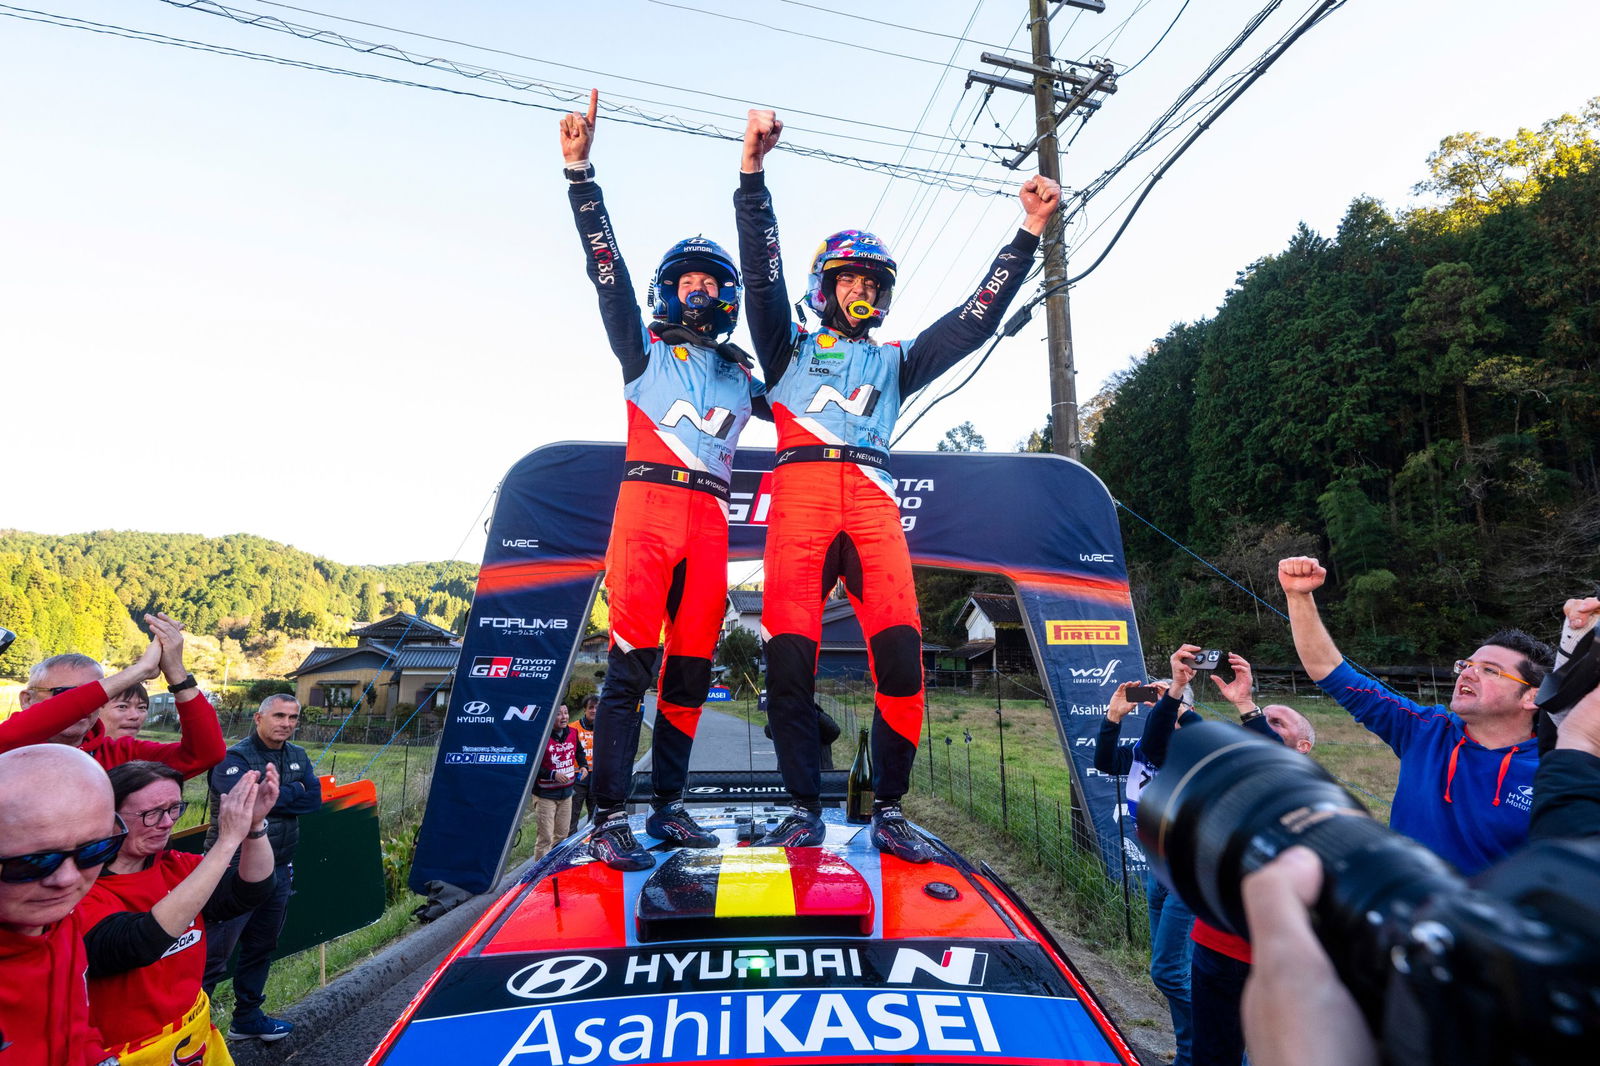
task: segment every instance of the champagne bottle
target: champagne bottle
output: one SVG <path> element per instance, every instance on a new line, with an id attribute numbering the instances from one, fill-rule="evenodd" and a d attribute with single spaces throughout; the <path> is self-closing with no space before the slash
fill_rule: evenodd
<path id="1" fill-rule="evenodd" d="M 867 824 L 871 822 L 874 797 L 869 746 L 869 730 L 864 727 L 859 730 L 858 749 L 847 778 L 846 821 L 852 824 Z"/>

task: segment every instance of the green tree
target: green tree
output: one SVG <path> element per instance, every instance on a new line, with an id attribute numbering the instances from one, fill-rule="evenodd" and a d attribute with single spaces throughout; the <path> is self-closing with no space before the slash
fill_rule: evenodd
<path id="1" fill-rule="evenodd" d="M 946 431 L 945 435 L 936 445 L 936 450 L 942 452 L 966 452 L 987 450 L 984 437 L 976 431 L 971 421 L 967 421 Z"/>

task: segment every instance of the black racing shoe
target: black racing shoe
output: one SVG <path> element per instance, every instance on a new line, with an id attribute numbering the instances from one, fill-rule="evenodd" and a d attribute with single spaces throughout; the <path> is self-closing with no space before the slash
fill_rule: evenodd
<path id="1" fill-rule="evenodd" d="M 649 869 L 655 865 L 654 857 L 635 840 L 626 817 L 620 814 L 602 821 L 591 833 L 587 845 L 587 852 L 593 858 L 606 863 L 611 868 L 624 871 L 635 871 Z"/>
<path id="2" fill-rule="evenodd" d="M 668 841 L 675 846 L 695 848 L 715 848 L 719 843 L 718 837 L 700 826 L 693 818 L 680 800 L 667 803 L 654 810 L 646 821 L 645 830 L 651 836 Z"/>
<path id="3" fill-rule="evenodd" d="M 934 848 L 923 839 L 906 820 L 900 807 L 896 805 L 884 807 L 874 812 L 872 818 L 871 841 L 879 851 L 889 853 L 904 861 L 918 864 L 930 862 L 936 855 Z"/>
<path id="4" fill-rule="evenodd" d="M 821 845 L 825 840 L 826 828 L 820 814 L 797 806 L 773 830 L 752 842 L 753 847 L 809 847 Z"/>

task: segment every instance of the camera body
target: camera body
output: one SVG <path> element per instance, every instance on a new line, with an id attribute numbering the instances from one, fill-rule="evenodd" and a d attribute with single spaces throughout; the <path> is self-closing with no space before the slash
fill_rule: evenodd
<path id="1" fill-rule="evenodd" d="M 1484 873 L 1471 886 L 1428 849 L 1379 825 L 1349 793 L 1311 759 L 1233 726 L 1204 722 L 1176 733 L 1162 769 L 1140 795 L 1138 835 L 1159 876 L 1202 918 L 1214 925 L 1248 937 L 1240 880 L 1295 844 L 1311 848 L 1321 859 L 1325 880 L 1311 914 L 1320 940 L 1380 1039 L 1388 1062 L 1409 1064 L 1571 1064 L 1590 1060 L 1600 1039 L 1600 838 L 1540 842 Z"/>

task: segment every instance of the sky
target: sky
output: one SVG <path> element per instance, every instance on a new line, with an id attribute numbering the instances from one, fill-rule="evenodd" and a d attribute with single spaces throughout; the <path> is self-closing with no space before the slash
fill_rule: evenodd
<path id="1" fill-rule="evenodd" d="M 216 4 L 152 0 L 38 0 L 0 7 L 0 360 L 10 472 L 0 527 L 54 533 L 114 529 L 257 534 L 350 564 L 482 557 L 484 511 L 502 474 L 525 452 L 561 440 L 622 440 L 625 424 L 617 365 L 605 343 L 561 178 L 556 122 L 593 85 L 602 96 L 592 159 L 639 295 L 662 251 L 696 232 L 732 247 L 738 143 L 685 132 L 684 125 L 738 135 L 747 106 L 776 108 L 790 145 L 865 161 L 859 166 L 781 150 L 767 161 L 794 298 L 820 238 L 843 227 L 874 229 L 899 258 L 902 278 L 880 337 L 910 336 L 964 298 L 1022 217 L 1013 190 L 1037 165 L 1009 171 L 999 161 L 1032 135 L 1032 98 L 963 84 L 984 51 L 1026 55 L 1025 0 L 889 0 L 856 9 L 779 0 L 716 5 L 640 0 L 581 5 L 543 0 L 318 0 L 229 3 L 237 19 L 282 18 L 315 41 L 218 16 Z M 1356 195 L 1404 209 L 1442 136 L 1467 129 L 1506 137 L 1600 96 L 1592 55 L 1600 13 L 1578 0 L 1433 4 L 1349 0 L 1304 36 L 1169 169 L 1108 255 L 1070 294 L 1080 401 L 1176 324 L 1213 315 L 1242 268 L 1283 248 L 1300 222 L 1330 236 Z M 1054 56 L 1115 63 L 1119 87 L 1089 122 L 1063 124 L 1068 194 L 1110 169 L 1267 1 L 1108 0 L 1102 15 L 1051 5 Z M 1042 313 L 905 436 L 901 449 L 931 449 L 948 428 L 970 420 L 993 449 L 1012 449 L 1045 419 L 1049 393 Z M 1074 274 L 1098 257 L 1148 175 L 1195 124 L 1196 114 L 1082 205 L 1067 229 Z M 1306 0 L 1277 7 L 1200 94 L 1222 87 L 1316 6 Z M 873 169 L 887 162 L 1005 185 L 1003 197 L 956 191 Z M 906 405 L 902 426 L 966 372 L 960 368 Z M 771 446 L 771 427 L 751 425 L 745 445 Z M 127 38 L 129 29 L 189 43 L 184 48 Z M 194 42 L 271 57 L 270 62 L 200 50 Z M 325 43 L 335 32 L 385 53 Z"/>

